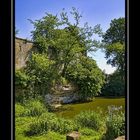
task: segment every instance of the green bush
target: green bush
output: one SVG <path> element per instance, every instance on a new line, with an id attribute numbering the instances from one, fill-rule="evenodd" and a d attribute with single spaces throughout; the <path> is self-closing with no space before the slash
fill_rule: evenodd
<path id="1" fill-rule="evenodd" d="M 120 72 L 117 71 L 115 72 L 114 73 L 107 76 L 106 77 L 106 82 L 103 87 L 102 90 L 102 94 L 105 96 L 123 96 L 125 93 L 125 80 L 121 78 L 123 77 L 121 76 Z"/>
<path id="2" fill-rule="evenodd" d="M 41 115 L 40 118 L 42 120 L 46 121 L 48 123 L 49 129 L 49 130 L 61 133 L 63 134 L 71 131 L 75 129 L 77 129 L 76 123 L 75 125 L 74 122 L 70 120 L 62 118 L 57 117 L 55 114 L 51 113 L 45 113 Z"/>
<path id="3" fill-rule="evenodd" d="M 121 135 L 125 135 L 125 117 L 124 113 L 120 112 L 122 113 L 115 113 L 113 114 L 108 116 L 106 123 L 107 130 L 105 136 L 105 140 L 112 140 L 117 137 Z"/>
<path id="4" fill-rule="evenodd" d="M 19 87 L 23 88 L 27 87 L 29 79 L 29 75 L 28 77 L 23 70 L 16 70 L 15 73 L 15 85 Z"/>
<path id="5" fill-rule="evenodd" d="M 43 113 L 47 111 L 47 110 L 44 104 L 42 103 L 38 100 L 36 100 L 32 99 L 32 100 L 27 101 L 25 105 L 26 109 L 27 107 L 28 109 L 27 115 L 30 116 L 39 116 Z"/>
<path id="6" fill-rule="evenodd" d="M 80 56 L 79 61 L 75 62 L 74 65 L 70 65 L 67 70 L 67 73 L 66 78 L 71 81 L 75 83 L 78 87 L 79 91 L 78 91 L 81 98 L 81 100 L 86 100 L 90 98 L 92 98 L 100 93 L 100 91 L 104 83 L 104 78 L 105 78 L 102 72 L 98 67 L 95 61 L 92 59 L 88 57 L 81 57 Z"/>
<path id="7" fill-rule="evenodd" d="M 75 119 L 78 125 L 82 127 L 87 127 L 98 131 L 100 128 L 102 124 L 102 121 L 100 117 L 100 114 L 97 113 L 92 111 L 86 111 L 82 112 L 78 115 L 75 117 Z"/>
<path id="8" fill-rule="evenodd" d="M 15 104 L 15 115 L 16 117 L 20 117 L 25 115 L 27 111 L 27 109 L 25 109 L 25 107 L 19 104 Z"/>
<path id="9" fill-rule="evenodd" d="M 23 101 L 23 100 L 27 99 L 25 98 L 31 96 L 29 94 L 28 87 L 30 79 L 30 77 L 26 74 L 24 70 L 23 69 L 21 70 L 16 70 L 15 73 L 15 94 L 16 92 L 15 97 L 16 102 L 18 102 L 22 103 Z"/>
<path id="10" fill-rule="evenodd" d="M 68 120 L 61 118 L 55 117 L 57 116 L 51 113 L 45 113 L 41 115 L 35 122 L 30 125 L 29 130 L 25 133 L 30 136 L 34 135 L 38 135 L 44 133 L 48 132 L 46 131 L 50 131 L 59 132 L 61 134 L 65 134 L 76 129 L 76 126 L 73 121 L 69 120 Z"/>
<path id="11" fill-rule="evenodd" d="M 47 121 L 46 123 L 43 119 L 42 121 L 40 120 L 35 120 L 34 122 L 30 124 L 29 129 L 30 130 L 25 131 L 27 136 L 30 136 L 39 134 L 43 134 L 43 132 L 47 132 L 48 130 L 48 126 Z"/>

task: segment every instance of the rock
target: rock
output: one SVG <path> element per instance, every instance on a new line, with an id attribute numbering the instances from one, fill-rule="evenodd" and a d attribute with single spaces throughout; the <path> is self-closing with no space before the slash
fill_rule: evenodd
<path id="1" fill-rule="evenodd" d="M 125 136 L 119 136 L 119 137 L 114 140 L 125 140 Z"/>
<path id="2" fill-rule="evenodd" d="M 62 106 L 63 105 L 59 104 L 55 104 L 50 106 L 53 106 L 51 107 L 58 108 Z"/>
<path id="3" fill-rule="evenodd" d="M 45 97 L 45 99 L 46 103 L 51 105 L 52 104 L 65 104 L 74 102 L 80 99 L 79 98 L 79 97 L 77 93 L 70 93 L 56 94 L 50 94 L 48 93 Z"/>
<path id="4" fill-rule="evenodd" d="M 51 104 L 51 102 L 53 98 L 51 95 L 52 94 L 46 94 L 45 99 L 48 104 Z"/>
<path id="5" fill-rule="evenodd" d="M 80 133 L 76 131 L 71 132 L 73 133 L 67 134 L 66 139 L 67 140 L 79 140 L 80 138 Z"/>

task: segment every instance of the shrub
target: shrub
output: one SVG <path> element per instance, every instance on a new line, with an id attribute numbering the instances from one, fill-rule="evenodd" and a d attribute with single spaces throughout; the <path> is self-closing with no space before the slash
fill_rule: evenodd
<path id="1" fill-rule="evenodd" d="M 108 140 L 112 140 L 117 137 L 121 135 L 125 135 L 125 117 L 124 113 L 120 112 L 122 113 L 115 113 L 111 115 L 108 116 L 106 123 L 107 130 L 105 135 L 105 139 Z"/>
<path id="2" fill-rule="evenodd" d="M 27 101 L 27 104 L 26 102 L 25 107 L 29 108 L 28 109 L 28 111 L 27 115 L 30 116 L 38 116 L 47 111 L 47 110 L 43 103 L 42 103 L 38 100 L 32 100 L 34 99 Z"/>
<path id="3" fill-rule="evenodd" d="M 25 115 L 27 110 L 26 111 L 25 107 L 19 104 L 15 104 L 15 116 L 17 117 L 24 116 Z"/>
<path id="4" fill-rule="evenodd" d="M 23 70 L 16 70 L 15 75 L 15 85 L 21 88 L 26 88 L 28 84 L 29 79 L 29 75 L 28 77 Z"/>
<path id="5" fill-rule="evenodd" d="M 84 111 L 86 112 L 82 112 L 78 115 L 77 115 L 75 119 L 78 125 L 82 127 L 86 127 L 91 128 L 95 130 L 99 130 L 102 124 L 101 117 L 100 119 L 100 114 L 97 113 L 92 111 Z"/>
<path id="6" fill-rule="evenodd" d="M 106 96 L 121 96 L 125 94 L 125 81 L 123 80 L 121 75 L 120 72 L 117 71 L 115 72 L 114 73 L 107 76 L 106 77 L 106 82 L 103 87 L 102 90 L 102 94 Z"/>
<path id="7" fill-rule="evenodd" d="M 65 134 L 76 129 L 76 126 L 73 121 L 69 120 L 68 120 L 61 118 L 55 117 L 57 116 L 51 113 L 45 113 L 41 115 L 38 119 L 38 120 L 31 124 L 28 131 L 27 130 L 26 134 L 31 136 L 32 135 L 38 135 L 43 133 L 49 131 L 59 132 L 61 134 Z"/>
<path id="8" fill-rule="evenodd" d="M 24 99 L 26 99 L 26 97 L 30 96 L 28 91 L 28 87 L 30 78 L 25 72 L 22 68 L 22 70 L 16 70 L 15 73 L 15 94 L 16 92 L 15 97 L 16 102 L 21 102 L 19 103 L 23 102 Z"/>
<path id="9" fill-rule="evenodd" d="M 67 70 L 67 73 L 66 78 L 71 81 L 75 83 L 78 86 L 79 90 L 79 94 L 81 98 L 81 100 L 86 100 L 90 98 L 92 98 L 100 93 L 101 87 L 103 86 L 104 82 L 104 78 L 105 78 L 103 74 L 99 68 L 98 67 L 95 61 L 88 57 L 81 57 L 80 56 L 79 61 L 75 62 L 74 65 L 70 65 Z"/>
<path id="10" fill-rule="evenodd" d="M 62 118 L 57 117 L 55 114 L 51 113 L 45 113 L 41 115 L 40 118 L 41 120 L 45 120 L 48 124 L 49 128 L 49 130 L 57 132 L 64 134 L 71 131 L 78 128 L 76 128 L 76 124 L 74 124 L 74 122 L 70 120 Z"/>
<path id="11" fill-rule="evenodd" d="M 74 130 L 78 128 L 77 127 L 74 123 L 73 121 L 61 118 L 59 118 L 58 121 L 59 122 L 58 126 L 58 130 L 55 131 L 57 132 L 61 132 L 59 133 L 64 134 Z"/>
<path id="12" fill-rule="evenodd" d="M 26 135 L 29 136 L 40 134 L 44 133 L 42 132 L 47 132 L 48 130 L 48 124 L 44 121 L 39 120 L 35 120 L 33 124 L 32 122 L 29 127 L 29 130 L 25 131 Z"/>

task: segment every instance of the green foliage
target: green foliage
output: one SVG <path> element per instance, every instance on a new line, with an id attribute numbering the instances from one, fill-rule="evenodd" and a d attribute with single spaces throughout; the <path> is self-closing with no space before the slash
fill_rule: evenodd
<path id="1" fill-rule="evenodd" d="M 19 104 L 15 104 L 15 116 L 18 117 L 25 116 L 28 110 L 26 109 L 25 108 L 23 105 Z"/>
<path id="2" fill-rule="evenodd" d="M 121 96 L 125 95 L 125 82 L 126 81 L 122 80 L 121 74 L 120 73 L 116 71 L 116 72 L 111 75 L 108 75 L 107 79 L 106 77 L 106 82 L 102 89 L 102 95 L 109 96 Z"/>
<path id="3" fill-rule="evenodd" d="M 55 74 L 54 74 L 52 69 L 54 62 L 55 61 L 49 60 L 47 56 L 42 54 L 36 54 L 34 53 L 29 61 L 28 60 L 27 67 L 22 70 L 17 70 L 16 73 L 16 79 L 15 77 L 16 83 L 16 101 L 22 102 L 30 98 L 36 98 L 36 96 L 43 95 L 48 91 L 48 89 L 52 83 L 51 84 L 52 79 L 54 79 Z"/>
<path id="4" fill-rule="evenodd" d="M 39 136 L 37 137 L 38 139 L 36 140 L 65 140 L 66 138 L 66 136 L 58 133 L 56 133 L 58 132 L 48 131 L 46 135 Z M 33 138 L 34 138 L 34 137 L 33 136 Z M 35 138 L 36 138 L 36 137 L 35 136 Z"/>
<path id="5" fill-rule="evenodd" d="M 17 86 L 21 88 L 26 88 L 28 84 L 29 80 L 29 76 L 27 76 L 25 72 L 22 70 L 16 70 L 15 73 L 15 86 Z"/>
<path id="6" fill-rule="evenodd" d="M 117 69 L 115 73 L 109 76 L 109 79 L 107 76 L 107 81 L 102 90 L 104 95 L 124 95 L 125 85 L 125 18 L 119 18 L 111 21 L 110 26 L 110 27 L 103 36 L 103 41 L 102 39 L 103 44 L 103 48 L 104 48 L 107 61 L 107 63 L 112 65 L 113 67 L 117 67 Z"/>
<path id="7" fill-rule="evenodd" d="M 50 84 L 50 79 L 51 81 L 53 71 L 52 69 L 54 62 L 55 61 L 49 60 L 47 56 L 42 54 L 32 54 L 32 56 L 31 61 L 30 59 L 27 65 L 27 68 L 25 70 L 28 76 L 29 74 L 30 76 L 30 90 L 35 93 L 40 94 L 44 94 L 45 90 L 47 90 Z"/>
<path id="8" fill-rule="evenodd" d="M 28 140 L 29 138 L 30 137 L 25 137 L 24 132 L 24 131 L 28 130 L 30 124 L 35 121 L 35 118 L 31 117 L 21 116 L 23 117 L 20 116 L 19 118 L 19 116 L 15 118 L 15 136 L 16 140 L 23 140 L 27 139 Z"/>
<path id="9" fill-rule="evenodd" d="M 44 104 L 37 100 L 33 100 L 26 102 L 25 107 L 28 108 L 27 116 L 39 116 L 43 113 L 47 111 L 46 106 L 45 108 Z"/>
<path id="10" fill-rule="evenodd" d="M 99 26 L 101 25 L 97 25 L 93 28 L 89 26 L 86 22 L 83 28 L 79 26 L 80 18 L 82 17 L 76 9 L 72 7 L 71 15 L 74 19 L 75 23 L 72 24 L 69 20 L 67 13 L 64 9 L 60 14 L 60 19 L 58 15 L 54 15 L 47 13 L 41 20 L 31 21 L 35 28 L 32 32 L 33 40 L 38 48 L 39 54 L 32 55 L 32 60 L 28 63 L 27 68 L 27 73 L 31 78 L 30 84 L 32 89 L 30 91 L 43 93 L 47 91 L 48 92 L 52 86 L 56 86 L 53 84 L 61 84 L 66 85 L 69 79 L 74 81 L 78 80 L 77 84 L 79 87 L 81 93 L 84 92 L 82 95 L 84 98 L 95 95 L 99 92 L 103 82 L 103 77 L 99 69 L 96 64 L 87 58 L 86 55 L 87 51 L 92 51 L 94 50 L 93 46 L 97 45 L 97 41 L 92 39 L 93 34 L 101 33 Z M 83 67 L 82 72 L 78 71 L 82 74 L 76 76 L 76 78 L 70 79 L 67 75 L 69 67 L 73 67 L 73 65 L 77 60 L 81 62 L 81 66 L 77 69 L 80 70 L 80 67 Z M 92 66 L 96 68 L 94 69 L 90 70 Z M 84 73 L 87 73 L 85 77 L 83 79 Z M 82 60 L 81 56 L 85 56 Z"/>
<path id="11" fill-rule="evenodd" d="M 17 103 L 15 106 L 16 113 L 16 117 L 25 116 L 29 116 L 34 117 L 35 116 L 39 116 L 43 113 L 47 111 L 47 109 L 43 103 L 42 103 L 38 100 L 33 99 L 31 100 L 24 101 L 24 104 Z"/>
<path id="12" fill-rule="evenodd" d="M 67 85 L 68 84 L 68 80 L 66 78 L 62 77 L 61 76 L 60 82 L 61 80 L 62 85 Z"/>
<path id="13" fill-rule="evenodd" d="M 15 96 L 15 100 L 18 102 L 22 102 L 28 98 L 32 96 L 30 93 L 29 87 L 30 79 L 31 81 L 30 76 L 29 77 L 23 69 L 20 70 L 16 70 L 15 73 L 15 94 L 16 92 Z"/>
<path id="14" fill-rule="evenodd" d="M 69 20 L 69 18 L 67 12 L 65 12 L 64 8 L 63 11 L 59 14 L 61 15 L 54 15 L 47 13 L 46 14 L 43 18 L 39 20 L 33 21 L 30 20 L 33 25 L 34 25 L 35 29 L 33 32 L 32 30 L 33 40 L 36 42 L 39 49 L 41 53 L 43 53 L 48 52 L 48 48 L 50 47 L 52 48 L 55 55 L 55 59 L 58 58 L 60 59 L 60 57 L 62 61 L 65 60 L 65 62 L 71 60 L 73 56 L 75 56 L 74 52 L 80 52 L 85 50 L 86 52 L 86 49 L 90 49 L 94 44 L 93 40 L 91 39 L 92 35 L 100 32 L 99 27 L 99 25 L 96 25 L 95 28 L 89 27 L 87 23 L 85 23 L 84 27 L 79 27 L 81 17 L 83 16 L 78 13 L 80 12 L 74 8 L 72 8 L 72 10 L 70 13 L 75 22 L 75 23 L 72 24 Z M 60 56 L 60 52 L 62 55 L 62 52 L 64 56 Z"/>
<path id="15" fill-rule="evenodd" d="M 96 136 L 100 135 L 99 132 L 96 131 L 92 129 L 87 128 L 83 128 L 80 130 L 78 131 L 82 134 L 80 135 L 91 136 Z"/>
<path id="16" fill-rule="evenodd" d="M 102 85 L 103 87 L 104 81 L 104 76 L 102 72 L 98 67 L 96 63 L 93 59 L 86 57 L 80 57 L 77 61 L 73 62 L 68 68 L 67 73 L 67 78 L 73 82 L 77 85 L 78 85 L 79 89 L 79 94 L 80 92 L 81 99 L 85 100 L 94 96 L 98 95 L 100 92 Z"/>
<path id="17" fill-rule="evenodd" d="M 111 20 L 110 27 L 103 36 L 103 42 L 108 43 L 106 44 L 111 44 L 119 42 L 119 43 L 123 44 L 125 41 L 125 18 L 117 18 L 119 19 L 115 19 Z"/>
<path id="18" fill-rule="evenodd" d="M 97 113 L 92 111 L 84 111 L 86 112 L 82 112 L 78 115 L 77 115 L 75 119 L 76 119 L 77 124 L 81 126 L 81 127 L 85 127 L 90 128 L 94 130 L 98 131 L 102 125 L 102 121 L 100 117 L 100 114 Z"/>
<path id="19" fill-rule="evenodd" d="M 113 66 L 118 67 L 116 68 L 120 69 L 124 71 L 125 67 L 125 49 L 124 44 L 122 44 L 118 42 L 119 43 L 115 43 L 107 46 L 105 52 L 107 60 L 108 59 L 107 63 L 112 65 Z"/>
<path id="20" fill-rule="evenodd" d="M 117 67 L 117 69 L 120 73 L 121 76 L 124 81 L 125 77 L 125 18 L 117 18 L 119 19 L 115 19 L 111 21 L 110 26 L 110 27 L 103 36 L 103 41 L 102 39 L 103 44 L 103 48 L 104 48 L 107 61 L 107 63 L 112 65 L 113 66 Z"/>
<path id="21" fill-rule="evenodd" d="M 101 130 L 100 127 L 105 127 L 104 124 L 103 120 L 106 120 L 107 130 L 104 137 L 107 140 L 112 140 L 111 137 L 116 138 L 113 136 L 117 134 L 124 135 L 124 124 L 125 126 L 124 119 L 124 114 L 119 114 L 112 112 L 109 115 L 107 121 L 105 116 L 100 115 L 99 111 L 98 113 L 91 111 L 87 112 L 83 112 L 83 113 L 78 115 L 74 120 L 65 119 L 57 117 L 54 113 L 47 112 L 47 111 L 43 109 L 45 111 L 40 111 L 43 113 L 33 113 L 33 115 L 28 112 L 34 112 L 28 110 L 33 110 L 35 109 L 31 109 L 36 106 L 43 106 L 43 103 L 38 100 L 36 100 L 33 104 L 33 100 L 28 100 L 30 101 L 27 101 L 23 104 L 16 104 L 16 110 L 15 108 L 16 114 L 15 122 L 16 128 L 16 139 L 19 140 L 26 140 L 24 139 L 31 140 L 44 140 L 47 138 L 48 140 L 52 139 L 53 140 L 65 140 L 67 132 L 68 133 L 77 130 L 81 133 L 81 140 L 99 140 L 102 138 L 103 134 L 106 129 L 105 128 Z M 39 108 L 43 108 L 41 107 L 36 107 Z"/>
<path id="22" fill-rule="evenodd" d="M 59 132 L 61 134 L 65 134 L 77 128 L 76 127 L 76 126 L 73 121 L 64 119 L 63 118 L 59 118 L 54 115 L 55 114 L 49 113 L 45 113 L 41 115 L 35 122 L 30 125 L 29 129 L 26 133 L 26 134 L 31 136 L 32 135 L 38 135 L 44 133 L 48 132 L 46 131 L 50 131 Z"/>
<path id="23" fill-rule="evenodd" d="M 92 129 L 87 128 L 83 128 L 79 130 L 79 131 L 81 135 L 81 136 L 80 140 L 101 140 L 102 134 Z"/>
<path id="24" fill-rule="evenodd" d="M 112 140 L 118 137 L 118 136 L 125 135 L 125 117 L 124 113 L 120 112 L 122 113 L 115 113 L 111 115 L 109 115 L 106 122 L 107 130 L 105 136 L 105 140 Z"/>

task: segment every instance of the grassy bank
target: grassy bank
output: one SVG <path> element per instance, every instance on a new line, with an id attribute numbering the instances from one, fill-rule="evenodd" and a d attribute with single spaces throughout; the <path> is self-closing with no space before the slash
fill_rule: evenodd
<path id="1" fill-rule="evenodd" d="M 114 118 L 108 118 L 111 116 L 107 115 L 103 115 L 102 112 L 88 111 L 84 111 L 77 115 L 71 119 L 67 119 L 62 117 L 60 117 L 53 113 L 48 111 L 47 107 L 41 102 L 38 100 L 29 100 L 24 104 L 16 103 L 15 109 L 16 113 L 16 120 L 15 118 L 16 126 L 16 140 L 65 140 L 66 138 L 66 134 L 73 131 L 78 130 L 81 134 L 81 140 L 99 140 L 107 138 L 106 140 L 113 140 L 112 138 L 116 137 L 122 133 L 119 131 L 125 128 L 121 127 L 125 125 L 121 122 L 124 122 L 121 115 L 116 113 L 115 114 Z M 114 129 L 114 125 L 118 127 L 115 127 Z M 109 129 L 112 131 L 107 131 Z"/>

